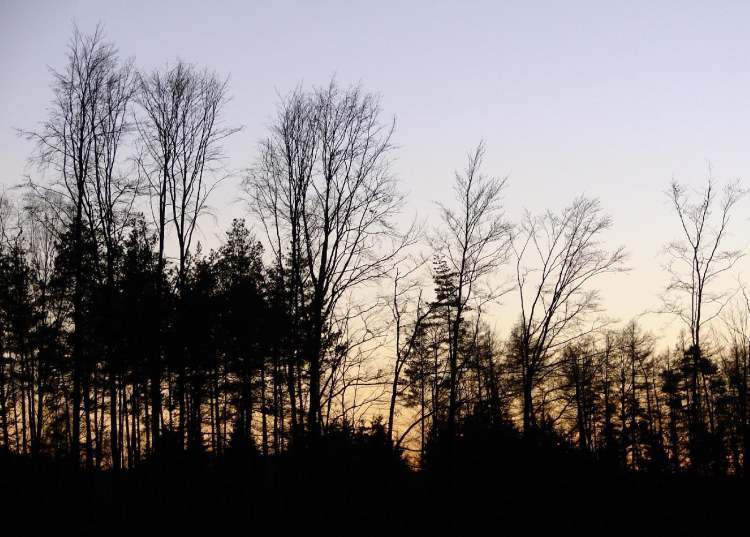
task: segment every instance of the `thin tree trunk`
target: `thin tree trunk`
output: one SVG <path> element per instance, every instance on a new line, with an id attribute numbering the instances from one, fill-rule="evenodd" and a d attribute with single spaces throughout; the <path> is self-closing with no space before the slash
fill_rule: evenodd
<path id="1" fill-rule="evenodd" d="M 262 449 L 263 455 L 268 456 L 268 430 L 267 423 L 266 400 L 266 386 L 265 363 L 263 363 L 260 370 L 261 376 L 261 409 L 262 431 Z"/>

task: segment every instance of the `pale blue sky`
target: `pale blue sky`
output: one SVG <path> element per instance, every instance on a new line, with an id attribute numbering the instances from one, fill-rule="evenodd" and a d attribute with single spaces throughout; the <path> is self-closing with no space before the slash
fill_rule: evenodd
<path id="1" fill-rule="evenodd" d="M 679 232 L 663 193 L 672 176 L 696 187 L 704 180 L 709 160 L 719 179 L 750 178 L 750 2 L 523 2 L 517 1 L 473 2 L 282 2 L 32 1 L 0 0 L 0 184 L 8 186 L 19 182 L 31 147 L 13 133 L 13 127 L 32 128 L 43 118 L 50 95 L 48 66 L 61 67 L 73 22 L 89 32 L 100 20 L 124 56 L 134 56 L 139 67 L 149 69 L 179 57 L 230 75 L 232 102 L 227 111 L 232 123 L 246 127 L 226 147 L 232 167 L 239 169 L 251 164 L 278 97 L 298 83 L 324 84 L 334 73 L 342 83 L 357 82 L 383 95 L 384 110 L 397 118 L 396 142 L 400 147 L 395 169 L 410 197 L 410 208 L 428 217 L 435 201 L 448 199 L 453 169 L 462 165 L 467 151 L 483 138 L 488 148 L 486 171 L 511 177 L 506 199 L 510 215 L 517 218 L 522 209 L 559 208 L 580 193 L 598 197 L 616 220 L 610 243 L 627 245 L 633 273 L 620 277 L 604 292 L 611 312 L 624 319 L 656 304 L 655 295 L 665 282 L 658 255 L 662 244 Z M 214 200 L 221 228 L 244 210 L 235 202 L 237 181 L 224 187 Z M 735 219 L 736 240 L 746 247 L 747 199 Z M 211 244 L 222 231 L 206 220 L 203 240 Z"/>

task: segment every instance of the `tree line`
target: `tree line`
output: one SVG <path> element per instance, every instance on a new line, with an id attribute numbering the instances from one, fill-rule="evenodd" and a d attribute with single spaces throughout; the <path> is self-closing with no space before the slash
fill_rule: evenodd
<path id="1" fill-rule="evenodd" d="M 452 200 L 440 205 L 438 225 L 402 224 L 406 200 L 392 171 L 394 122 L 384 117 L 378 96 L 357 86 L 298 87 L 282 98 L 242 184 L 251 223 L 235 219 L 219 247 L 206 253 L 194 237 L 215 188 L 225 179 L 223 142 L 240 130 L 227 122 L 228 80 L 181 60 L 151 72 L 138 71 L 97 28 L 90 36 L 74 31 L 63 68 L 52 72 L 52 102 L 39 128 L 21 133 L 35 145 L 31 159 L 43 173 L 0 199 L 0 447 L 17 453 L 58 458 L 89 469 L 133 467 L 160 451 L 175 450 L 220 455 L 230 450 L 252 450 L 267 455 L 316 444 L 337 431 L 359 428 L 423 464 L 436 449 L 451 451 L 468 427 L 504 428 L 578 449 L 620 469 L 745 476 L 749 437 L 750 300 L 744 290 L 723 287 L 743 252 L 727 248 L 731 217 L 744 192 L 737 183 L 721 189 L 710 179 L 698 199 L 676 182 L 669 191 L 678 239 L 668 244 L 668 279 L 660 310 L 685 322 L 682 336 L 665 350 L 657 350 L 657 338 L 635 320 L 620 326 L 607 319 L 595 284 L 605 276 L 628 270 L 625 249 L 607 247 L 603 239 L 613 223 L 597 199 L 577 197 L 565 208 L 510 220 L 502 203 L 507 180 L 483 172 L 484 144 L 480 144 L 455 175 Z M 516 307 L 513 326 L 504 335 L 490 328 L 487 311 L 500 300 Z"/>

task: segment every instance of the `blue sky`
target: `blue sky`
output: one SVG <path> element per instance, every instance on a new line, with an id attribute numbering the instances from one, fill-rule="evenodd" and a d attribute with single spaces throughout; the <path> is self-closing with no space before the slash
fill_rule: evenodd
<path id="1" fill-rule="evenodd" d="M 449 199 L 453 170 L 463 164 L 466 152 L 482 138 L 487 144 L 486 172 L 510 177 L 507 198 L 508 215 L 516 219 L 523 210 L 559 209 L 579 193 L 598 197 L 616 223 L 607 241 L 628 247 L 633 272 L 606 284 L 605 298 L 612 314 L 625 319 L 657 304 L 654 298 L 666 281 L 659 252 L 665 242 L 680 233 L 663 193 L 672 177 L 698 188 L 705 179 L 709 161 L 718 179 L 750 178 L 750 38 L 747 34 L 750 2 L 513 2 L 346 2 L 32 1 L 0 0 L 0 185 L 16 185 L 24 173 L 38 173 L 26 165 L 30 144 L 14 135 L 13 127 L 32 128 L 43 119 L 50 98 L 48 66 L 61 67 L 73 23 L 88 32 L 100 21 L 124 57 L 133 56 L 140 68 L 151 69 L 179 57 L 231 76 L 231 102 L 226 112 L 231 123 L 245 128 L 225 146 L 231 168 L 239 170 L 251 164 L 279 97 L 298 84 L 323 84 L 334 74 L 342 84 L 357 82 L 382 95 L 385 113 L 397 117 L 395 170 L 409 196 L 411 210 L 429 218 L 435 202 Z M 233 216 L 243 216 L 236 179 L 225 184 L 213 200 L 219 227 L 207 219 L 203 226 L 202 242 L 213 245 Z M 734 241 L 746 247 L 747 199 L 736 214 Z"/>

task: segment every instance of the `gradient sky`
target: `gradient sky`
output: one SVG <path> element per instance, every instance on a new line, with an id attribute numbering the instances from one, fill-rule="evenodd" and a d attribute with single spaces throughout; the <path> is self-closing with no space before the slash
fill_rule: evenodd
<path id="1" fill-rule="evenodd" d="M 603 283 L 609 313 L 624 320 L 658 304 L 656 295 L 666 282 L 660 251 L 664 243 L 680 233 L 664 192 L 672 177 L 697 188 L 704 182 L 709 161 L 717 179 L 750 178 L 750 43 L 748 2 L 536 2 L 506 1 L 484 2 L 338 2 L 42 1 L 0 0 L 0 186 L 17 184 L 24 173 L 37 173 L 25 164 L 31 148 L 12 128 L 32 128 L 43 119 L 50 96 L 48 66 L 61 67 L 73 23 L 89 33 L 100 20 L 124 57 L 133 56 L 140 68 L 151 69 L 179 57 L 231 76 L 228 118 L 245 129 L 226 145 L 230 166 L 238 170 L 250 165 L 279 97 L 299 83 L 323 84 L 334 74 L 341 83 L 360 82 L 368 89 L 382 94 L 384 110 L 397 118 L 395 170 L 410 198 L 410 209 L 427 218 L 433 214 L 435 201 L 448 201 L 454 169 L 463 165 L 467 151 L 483 138 L 487 145 L 486 172 L 510 177 L 506 195 L 509 215 L 516 219 L 523 210 L 560 209 L 579 193 L 598 197 L 615 222 L 607 241 L 627 246 L 632 272 Z M 213 200 L 220 228 L 204 220 L 202 241 L 212 247 L 233 216 L 243 216 L 236 180 L 224 186 Z M 748 203 L 745 199 L 734 219 L 735 242 L 745 248 Z M 656 332 L 665 330 L 662 320 L 648 321 Z M 750 278 L 750 262 L 739 269 Z"/>

